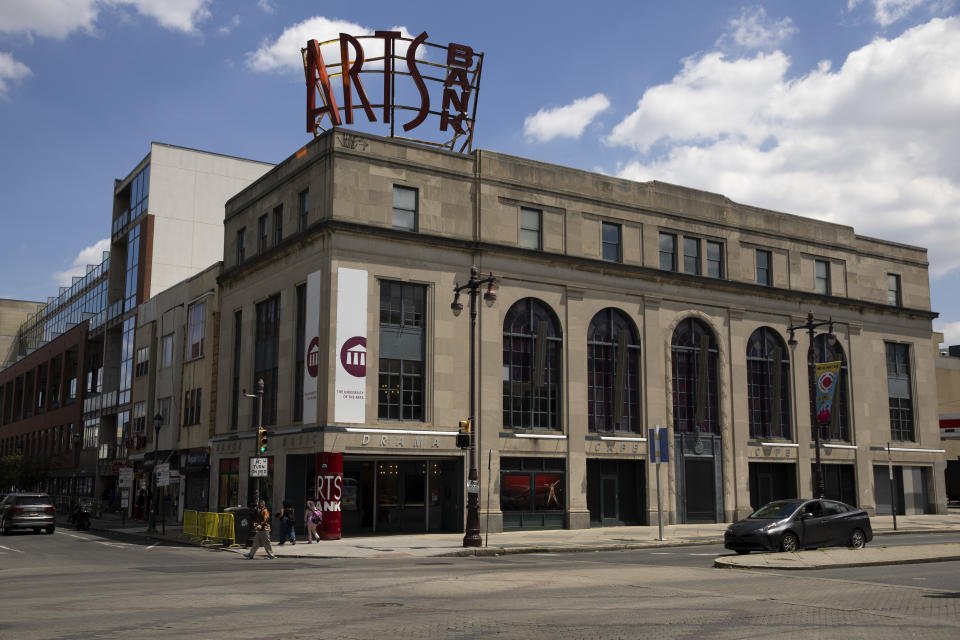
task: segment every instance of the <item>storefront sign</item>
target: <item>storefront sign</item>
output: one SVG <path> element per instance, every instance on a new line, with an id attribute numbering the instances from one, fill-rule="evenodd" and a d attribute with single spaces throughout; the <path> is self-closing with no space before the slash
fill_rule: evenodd
<path id="1" fill-rule="evenodd" d="M 336 332 L 336 363 L 334 405 L 334 421 L 346 423 L 365 423 L 367 299 L 367 271 L 347 268 L 338 268 L 338 282 Z"/>
<path id="2" fill-rule="evenodd" d="M 157 465 L 155 470 L 156 476 L 156 483 L 158 487 L 162 487 L 169 486 L 170 482 L 170 472 L 169 463 L 162 463 Z"/>
<path id="3" fill-rule="evenodd" d="M 440 441 L 438 437 L 424 439 L 424 436 L 414 436 L 410 435 L 390 436 L 386 435 L 372 436 L 368 434 L 364 434 L 361 439 L 361 446 L 365 447 L 370 445 L 382 447 L 405 448 L 409 447 L 416 448 L 424 448 L 425 445 L 434 448 L 440 448 Z"/>
<path id="4" fill-rule="evenodd" d="M 315 500 L 318 506 L 323 513 L 323 519 L 318 531 L 321 538 L 327 540 L 333 540 L 340 539 L 342 524 L 341 502 L 343 495 L 343 468 L 342 453 L 319 452 L 316 459 L 316 473 Z"/>
<path id="5" fill-rule="evenodd" d="M 303 424 L 307 425 L 316 423 L 317 416 L 319 357 L 320 353 L 318 334 L 320 315 L 322 272 L 318 270 L 308 274 L 306 291 L 305 310 L 305 344 L 298 347 L 305 349 L 304 365 L 303 404 Z"/>
<path id="6" fill-rule="evenodd" d="M 131 488 L 133 485 L 133 469 L 130 467 L 124 467 L 119 470 L 118 479 L 118 487 L 122 488 Z"/>
<path id="7" fill-rule="evenodd" d="M 400 31 L 375 31 L 374 35 L 357 36 L 341 33 L 337 39 L 320 42 L 311 39 L 301 51 L 307 91 L 306 130 L 317 135 L 329 127 L 354 123 L 354 111 L 361 108 L 369 123 L 378 123 L 376 110 L 380 110 L 380 121 L 393 138 L 396 124 L 400 124 L 403 136 L 432 118 L 439 133 L 433 139 L 405 139 L 461 152 L 471 148 L 483 54 L 466 45 L 451 43 L 445 46 L 425 42 L 429 35 L 424 31 L 414 38 L 404 37 Z M 382 93 L 370 93 L 361 76 L 371 74 L 382 75 Z M 402 123 L 395 123 L 397 110 L 413 114 Z M 340 77 L 338 92 L 332 78 Z M 419 65 L 423 65 L 428 72 L 422 71 Z M 434 88 L 432 99 L 430 88 Z"/>

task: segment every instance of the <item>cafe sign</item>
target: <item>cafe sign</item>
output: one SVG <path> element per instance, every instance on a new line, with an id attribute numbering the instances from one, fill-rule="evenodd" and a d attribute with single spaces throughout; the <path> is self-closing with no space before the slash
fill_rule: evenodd
<path id="1" fill-rule="evenodd" d="M 301 50 L 307 90 L 306 130 L 317 136 L 330 127 L 353 124 L 356 116 L 389 129 L 389 136 L 460 152 L 471 150 L 483 54 L 466 45 L 454 43 L 440 45 L 427 42 L 428 34 L 424 31 L 414 38 L 404 37 L 400 31 L 377 31 L 373 35 L 357 36 L 341 33 L 337 39 L 322 41 L 312 40 Z M 373 55 L 367 57 L 364 45 Z"/>

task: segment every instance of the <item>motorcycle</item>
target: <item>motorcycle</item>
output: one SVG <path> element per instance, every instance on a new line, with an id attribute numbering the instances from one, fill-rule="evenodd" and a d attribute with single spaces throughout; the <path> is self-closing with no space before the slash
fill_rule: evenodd
<path id="1" fill-rule="evenodd" d="M 78 531 L 86 530 L 90 528 L 90 513 L 88 509 L 85 505 L 78 505 L 71 514 L 70 521 Z"/>

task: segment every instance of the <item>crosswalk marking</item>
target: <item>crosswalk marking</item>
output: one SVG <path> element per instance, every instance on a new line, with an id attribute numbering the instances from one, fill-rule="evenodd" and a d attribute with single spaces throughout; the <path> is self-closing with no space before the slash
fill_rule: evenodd
<path id="1" fill-rule="evenodd" d="M 0 544 L 0 549 L 4 549 L 5 550 L 19 553 L 23 553 L 23 551 L 11 548 L 1 545 Z"/>

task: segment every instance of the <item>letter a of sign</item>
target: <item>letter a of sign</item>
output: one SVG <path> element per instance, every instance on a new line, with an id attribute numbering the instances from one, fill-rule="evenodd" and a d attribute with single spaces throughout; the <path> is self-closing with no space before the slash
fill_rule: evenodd
<path id="1" fill-rule="evenodd" d="M 307 95 L 307 115 L 306 130 L 310 133 L 315 133 L 315 124 L 318 118 L 322 118 L 324 113 L 329 113 L 333 125 L 340 125 L 341 122 L 336 102 L 319 45 L 315 39 L 307 42 L 307 63 L 305 68 Z M 325 106 L 316 107 L 316 98 L 318 88 Z"/>

